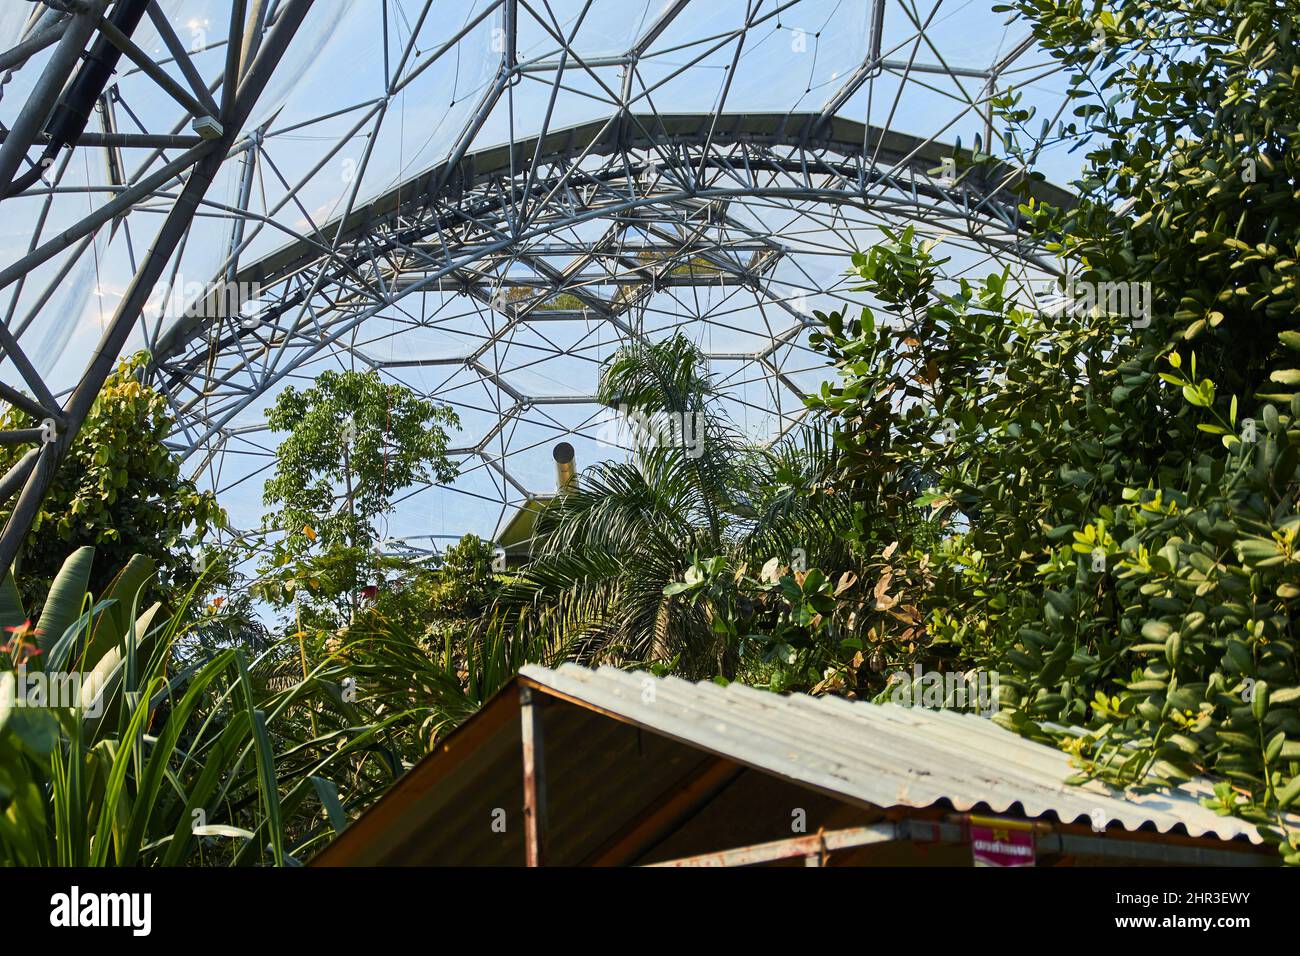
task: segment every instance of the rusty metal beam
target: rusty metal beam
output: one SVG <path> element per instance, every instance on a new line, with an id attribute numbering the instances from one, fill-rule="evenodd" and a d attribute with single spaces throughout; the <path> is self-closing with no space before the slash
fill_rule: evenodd
<path id="1" fill-rule="evenodd" d="M 832 851 L 880 843 L 892 842 L 898 839 L 895 824 L 886 823 L 818 833 L 801 837 L 755 845 L 652 864 L 657 867 L 717 867 L 746 866 L 799 857 L 816 859 L 818 866 Z"/>

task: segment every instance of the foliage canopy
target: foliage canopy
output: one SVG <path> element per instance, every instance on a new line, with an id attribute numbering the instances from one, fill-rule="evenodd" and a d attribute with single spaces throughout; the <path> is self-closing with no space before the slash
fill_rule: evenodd
<path id="1" fill-rule="evenodd" d="M 20 589 L 30 606 L 43 598 L 43 583 L 52 579 L 71 550 L 92 544 L 100 556 L 88 585 L 101 593 L 114 572 L 138 552 L 155 562 L 160 588 L 187 591 L 201 573 L 193 556 L 209 529 L 224 526 L 225 516 L 211 493 L 198 491 L 193 482 L 181 476 L 181 459 L 162 444 L 176 423 L 163 395 L 142 382 L 141 374 L 148 361 L 148 353 L 139 353 L 121 362 L 105 383 L 44 498 L 18 559 Z M 34 427 L 24 412 L 11 407 L 0 416 L 0 429 Z M 0 448 L 0 474 L 13 465 L 27 449 L 9 446 Z M 14 499 L 0 510 L 0 520 L 6 517 Z"/>

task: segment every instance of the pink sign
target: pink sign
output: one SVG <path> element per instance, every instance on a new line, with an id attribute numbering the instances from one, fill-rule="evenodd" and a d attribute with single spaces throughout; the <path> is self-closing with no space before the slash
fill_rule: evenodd
<path id="1" fill-rule="evenodd" d="M 972 824 L 970 828 L 974 865 L 1002 867 L 1031 866 L 1035 865 L 1034 835 L 1032 830 L 993 825 L 988 826 Z"/>

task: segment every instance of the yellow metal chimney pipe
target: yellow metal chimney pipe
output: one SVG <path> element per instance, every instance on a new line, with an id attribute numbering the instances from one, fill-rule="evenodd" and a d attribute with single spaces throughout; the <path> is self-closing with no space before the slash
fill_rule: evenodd
<path id="1" fill-rule="evenodd" d="M 562 495 L 577 488 L 577 473 L 575 461 L 575 452 L 573 446 L 567 442 L 558 442 L 553 449 L 553 458 L 556 464 L 556 495 Z"/>

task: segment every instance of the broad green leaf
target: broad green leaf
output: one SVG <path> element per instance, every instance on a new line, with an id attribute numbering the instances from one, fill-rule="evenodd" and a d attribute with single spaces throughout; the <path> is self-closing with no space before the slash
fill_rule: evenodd
<path id="1" fill-rule="evenodd" d="M 14 627 L 21 626 L 26 619 L 26 613 L 23 607 L 21 598 L 11 572 L 6 574 L 0 584 L 0 627 Z"/>
<path id="2" fill-rule="evenodd" d="M 83 606 L 96 550 L 90 546 L 83 546 L 75 551 L 64 563 L 51 585 L 42 610 L 38 628 L 40 632 L 37 638 L 39 647 L 46 652 L 62 637 L 69 626 L 78 618 Z"/>

